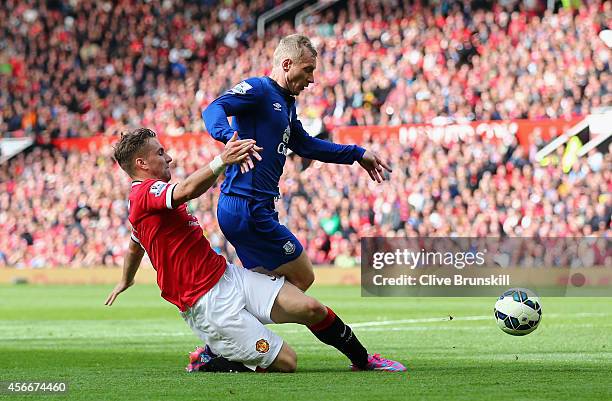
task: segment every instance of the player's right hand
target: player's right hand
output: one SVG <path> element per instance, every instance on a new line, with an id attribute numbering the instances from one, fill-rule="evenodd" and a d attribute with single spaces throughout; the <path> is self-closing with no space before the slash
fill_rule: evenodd
<path id="1" fill-rule="evenodd" d="M 227 143 L 225 149 L 221 156 L 221 157 L 225 164 L 240 164 L 241 173 L 245 173 L 254 168 L 253 158 L 258 160 L 262 160 L 260 153 L 264 149 L 258 146 L 257 147 L 255 140 L 250 139 L 242 140 L 238 140 L 238 133 L 235 132 L 231 139 Z"/>
<path id="2" fill-rule="evenodd" d="M 390 173 L 392 170 L 390 166 L 373 152 L 366 150 L 361 160 L 358 161 L 361 166 L 367 171 L 373 181 L 380 183 L 385 180 L 384 170 Z"/>
<path id="3" fill-rule="evenodd" d="M 110 306 L 111 306 L 119 294 L 126 290 L 127 289 L 134 284 L 134 281 L 129 282 L 131 283 L 126 283 L 122 281 L 122 282 L 118 283 L 111 293 L 107 298 L 105 305 Z"/>

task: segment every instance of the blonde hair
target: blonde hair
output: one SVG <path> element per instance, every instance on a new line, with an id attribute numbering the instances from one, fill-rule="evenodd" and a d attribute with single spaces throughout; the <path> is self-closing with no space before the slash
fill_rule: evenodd
<path id="1" fill-rule="evenodd" d="M 298 62 L 302 58 L 305 49 L 309 50 L 315 58 L 318 54 L 309 38 L 300 34 L 292 34 L 281 39 L 275 50 L 273 57 L 273 62 L 274 66 L 278 66 L 282 64 L 283 60 L 290 59 L 294 62 Z"/>

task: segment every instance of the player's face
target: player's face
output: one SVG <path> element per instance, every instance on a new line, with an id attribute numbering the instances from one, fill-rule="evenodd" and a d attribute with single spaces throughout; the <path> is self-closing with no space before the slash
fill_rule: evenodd
<path id="1" fill-rule="evenodd" d="M 314 83 L 314 71 L 316 68 L 316 57 L 307 50 L 302 56 L 300 60 L 294 63 L 291 63 L 289 70 L 287 73 L 287 83 L 289 91 L 296 96 L 300 94 L 309 84 Z"/>
<path id="2" fill-rule="evenodd" d="M 144 159 L 148 168 L 148 170 L 151 176 L 161 179 L 165 181 L 170 181 L 171 178 L 170 165 L 172 158 L 167 154 L 157 138 L 151 138 L 148 140 L 147 149 Z"/>

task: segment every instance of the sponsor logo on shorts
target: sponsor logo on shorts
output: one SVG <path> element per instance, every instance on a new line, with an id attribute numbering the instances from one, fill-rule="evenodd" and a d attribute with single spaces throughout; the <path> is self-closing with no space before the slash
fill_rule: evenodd
<path id="1" fill-rule="evenodd" d="M 268 341 L 264 339 L 261 339 L 256 342 L 255 349 L 260 353 L 267 353 L 269 350 L 269 345 Z"/>
<path id="2" fill-rule="evenodd" d="M 285 254 L 289 255 L 294 253 L 296 248 L 295 244 L 288 240 L 283 246 L 283 247 Z"/>

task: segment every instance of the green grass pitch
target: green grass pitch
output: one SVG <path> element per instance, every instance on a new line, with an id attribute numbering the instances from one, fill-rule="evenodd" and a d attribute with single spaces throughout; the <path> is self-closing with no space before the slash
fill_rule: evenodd
<path id="1" fill-rule="evenodd" d="M 361 298 L 359 287 L 316 287 L 309 292 L 332 307 L 354 330 L 369 351 L 400 360 L 410 369 L 407 373 L 351 372 L 346 359 L 335 350 L 319 343 L 305 328 L 295 325 L 271 326 L 298 352 L 298 372 L 294 374 L 189 374 L 184 371 L 188 353 L 199 343 L 172 306 L 160 298 L 155 286 L 136 285 L 120 296 L 112 308 L 102 305 L 112 286 L 0 286 L 0 381 L 68 381 L 68 395 L 47 396 L 43 399 L 124 400 L 360 400 L 556 400 L 611 400 L 612 394 L 612 298 L 543 298 L 543 321 L 535 332 L 525 337 L 513 337 L 503 333 L 495 324 L 492 311 L 495 299 L 480 298 Z M 33 399 L 38 397 L 0 394 L 0 399 Z"/>

